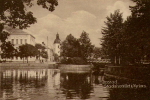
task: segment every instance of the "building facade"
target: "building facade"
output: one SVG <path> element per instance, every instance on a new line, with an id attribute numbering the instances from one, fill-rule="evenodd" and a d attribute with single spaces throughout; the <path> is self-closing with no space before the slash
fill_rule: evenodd
<path id="1" fill-rule="evenodd" d="M 9 28 L 8 27 L 3 31 L 5 31 L 9 32 L 10 36 L 9 34 L 7 41 L 6 39 L 7 43 L 9 41 L 13 44 L 16 49 L 19 49 L 19 45 L 20 46 L 24 44 L 30 44 L 34 46 L 35 46 L 36 42 L 35 41 L 35 37 L 31 34 L 29 33 L 31 32 L 24 31 L 19 29 L 15 29 Z M 49 47 L 44 45 L 45 47 L 45 51 L 47 51 L 48 57 L 48 59 L 41 58 L 44 62 L 48 61 L 53 62 L 54 60 L 54 52 L 53 48 L 49 48 Z M 1 54 L 2 52 L 0 47 L 0 62 L 1 60 L 4 61 L 2 60 L 13 61 L 17 62 L 19 61 L 23 61 L 23 59 L 22 59 L 19 57 L 14 57 L 11 59 L 2 59 Z M 41 62 L 36 60 L 39 60 L 35 58 L 37 57 L 28 57 L 28 61 L 31 62 Z M 25 59 L 24 59 L 25 62 L 27 60 Z M 0 40 L 0 44 L 1 46 L 1 42 Z M 58 53 L 58 49 L 56 52 Z"/>
<path id="2" fill-rule="evenodd" d="M 16 49 L 19 49 L 19 45 L 20 46 L 24 44 L 28 44 L 35 45 L 35 37 L 27 32 L 23 31 L 24 30 L 16 29 L 9 28 L 4 30 L 7 31 L 11 34 L 7 37 L 9 38 L 5 41 L 10 41 L 14 46 Z M 13 61 L 21 61 L 23 60 L 19 57 L 14 57 L 10 60 Z M 29 57 L 28 60 L 31 61 L 35 61 L 35 57 Z M 7 59 L 5 60 L 9 60 L 11 59 Z M 1 51 L 0 53 L 2 53 Z"/>

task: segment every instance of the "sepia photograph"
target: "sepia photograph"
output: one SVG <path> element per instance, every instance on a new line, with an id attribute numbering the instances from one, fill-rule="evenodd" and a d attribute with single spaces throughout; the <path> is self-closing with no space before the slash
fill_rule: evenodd
<path id="1" fill-rule="evenodd" d="M 150 100 L 150 0 L 0 0 L 0 100 Z"/>

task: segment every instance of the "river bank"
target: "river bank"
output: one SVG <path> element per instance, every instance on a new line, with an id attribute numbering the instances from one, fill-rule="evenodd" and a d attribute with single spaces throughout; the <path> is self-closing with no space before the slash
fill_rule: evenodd
<path id="1" fill-rule="evenodd" d="M 114 78 L 119 79 L 131 80 L 138 81 L 143 81 L 147 80 L 145 81 L 150 81 L 149 78 L 150 80 L 150 67 L 146 66 L 137 66 L 139 67 L 135 66 L 106 66 L 105 69 L 105 76 Z"/>
<path id="2" fill-rule="evenodd" d="M 45 63 L 15 63 L 11 62 L 13 63 L 0 63 L 0 68 L 55 68 L 56 67 L 55 64 L 57 64 L 53 62 Z"/>
<path id="3" fill-rule="evenodd" d="M 92 66 L 90 65 L 79 65 L 67 64 L 69 65 L 65 64 L 59 64 L 58 66 L 60 67 L 58 67 L 61 71 L 62 72 L 67 73 L 65 72 L 70 73 L 86 73 L 91 71 Z"/>

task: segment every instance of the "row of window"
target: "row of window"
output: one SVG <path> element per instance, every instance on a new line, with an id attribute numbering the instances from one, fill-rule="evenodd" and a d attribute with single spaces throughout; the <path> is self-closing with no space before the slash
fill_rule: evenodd
<path id="1" fill-rule="evenodd" d="M 27 39 L 13 39 L 11 40 L 12 44 L 26 44 L 27 43 Z"/>

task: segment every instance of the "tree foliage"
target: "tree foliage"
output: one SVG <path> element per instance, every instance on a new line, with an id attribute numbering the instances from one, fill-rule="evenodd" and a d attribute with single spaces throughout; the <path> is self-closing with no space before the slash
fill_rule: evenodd
<path id="1" fill-rule="evenodd" d="M 123 22 L 122 13 L 121 14 L 119 10 L 117 10 L 112 14 L 111 12 L 110 16 L 108 16 L 106 17 L 107 21 L 105 21 L 105 25 L 107 26 L 103 27 L 102 32 L 103 36 L 102 40 L 103 38 L 103 44 L 102 42 L 103 50 L 104 50 L 106 55 L 110 55 L 108 56 L 112 59 L 113 63 L 116 57 L 118 58 L 121 54 L 120 50 L 121 48 L 121 39 L 123 26 Z"/>
<path id="2" fill-rule="evenodd" d="M 34 1 L 32 0 L 0 0 L 0 21 L 2 25 L 7 24 L 9 26 L 11 26 L 15 28 L 17 27 L 21 29 L 29 27 L 30 24 L 34 24 L 36 22 L 36 18 L 34 17 L 32 12 L 27 10 L 27 7 L 31 7 L 35 4 L 35 0 Z M 42 6 L 44 8 L 48 9 L 50 11 L 54 11 L 56 5 L 57 6 L 58 4 L 57 0 L 36 0 L 38 5 Z"/>
<path id="3" fill-rule="evenodd" d="M 11 44 L 9 43 L 10 42 L 6 43 L 6 40 L 9 35 L 9 33 L 5 31 L 3 31 L 4 27 L 4 25 L 5 25 L 15 28 L 24 29 L 37 22 L 37 19 L 34 17 L 32 12 L 27 9 L 31 7 L 36 3 L 38 5 L 43 7 L 44 8 L 50 10 L 48 11 L 53 11 L 55 10 L 55 6 L 59 5 L 57 0 L 0 0 L 0 42 L 2 42 L 2 46 L 8 46 L 5 44 Z M 44 50 L 43 54 L 43 58 L 44 57 L 48 58 L 46 57 L 46 53 Z M 26 52 L 21 49 L 22 48 L 26 47 L 25 46 L 24 44 L 24 46 L 20 48 L 23 52 Z M 2 49 L 3 53 L 5 49 L 2 48 L 3 50 Z M 28 47 L 32 47 L 30 46 L 28 45 Z M 26 57 L 28 55 L 27 53 Z M 5 47 L 8 48 L 10 47 Z M 22 56 L 24 55 L 19 55 Z M 6 50 L 5 52 L 7 52 Z"/>
<path id="4" fill-rule="evenodd" d="M 0 41 L 2 41 L 2 42 L 6 40 L 9 35 L 4 30 L 3 32 L 4 26 L 5 25 L 15 28 L 24 29 L 37 22 L 37 19 L 34 17 L 32 12 L 27 9 L 28 8 L 32 7 L 36 2 L 38 4 L 36 5 L 42 6 L 44 8 L 50 10 L 48 11 L 53 11 L 55 10 L 55 6 L 59 5 L 58 4 L 57 0 L 35 0 L 37 1 L 33 0 L 0 0 Z"/>
<path id="5" fill-rule="evenodd" d="M 61 45 L 62 53 L 61 51 L 61 56 L 72 57 L 79 57 L 80 56 L 79 53 L 79 43 L 77 39 L 71 34 L 70 33 L 62 43 Z"/>
<path id="6" fill-rule="evenodd" d="M 72 34 L 68 35 L 64 41 L 62 42 L 61 47 L 61 57 L 62 55 L 65 59 L 62 60 L 62 61 L 67 63 L 70 64 L 70 63 L 75 64 L 85 64 L 86 61 L 89 56 L 91 56 L 91 55 L 93 51 L 94 46 L 92 45 L 88 35 L 88 33 L 87 33 L 84 31 L 83 31 L 79 39 L 76 39 Z M 81 62 L 78 63 L 79 59 Z"/>
<path id="7" fill-rule="evenodd" d="M 27 60 L 28 63 L 28 57 L 35 57 L 37 54 L 37 50 L 33 45 L 29 44 L 24 44 L 20 46 L 19 47 L 19 57 L 24 59 L 25 57 Z"/>
<path id="8" fill-rule="evenodd" d="M 83 31 L 79 39 L 80 48 L 80 52 L 82 53 L 80 53 L 82 58 L 85 59 L 87 59 L 87 57 L 91 56 L 92 51 L 93 53 L 94 45 L 91 44 L 91 41 L 89 37 L 89 34 L 84 31 Z"/>
<path id="9" fill-rule="evenodd" d="M 106 26 L 107 27 L 104 27 L 102 31 L 103 37 L 102 48 L 106 55 L 110 55 L 108 56 L 114 61 L 115 57 L 119 62 L 118 58 L 119 59 L 123 62 L 121 63 L 130 64 L 135 64 L 140 63 L 145 59 L 150 59 L 150 52 L 149 54 L 150 46 L 150 1 L 148 0 L 131 0 L 136 3 L 135 4 L 135 5 L 130 7 L 131 12 L 132 12 L 130 16 L 128 16 L 126 20 L 123 22 L 121 13 L 117 11 L 114 12 L 116 13 L 109 15 L 111 16 L 107 17 L 107 22 L 105 22 Z"/>
<path id="10" fill-rule="evenodd" d="M 102 57 L 103 57 L 104 54 L 103 53 L 101 48 L 99 47 L 95 47 L 93 50 L 93 57 L 97 59 L 97 58 Z"/>
<path id="11" fill-rule="evenodd" d="M 45 52 L 46 48 L 44 45 L 43 43 L 43 45 L 38 43 L 36 44 L 35 45 L 36 50 L 37 54 L 36 52 L 36 57 L 40 59 L 40 57 L 47 59 L 48 58 L 48 54 L 46 50 Z"/>
<path id="12" fill-rule="evenodd" d="M 16 54 L 17 53 L 15 48 L 14 47 L 13 43 L 12 45 L 10 41 L 6 42 L 4 42 L 1 46 L 2 54 L 1 52 L 1 57 L 4 58 L 9 58 L 7 59 L 13 58 Z"/>

